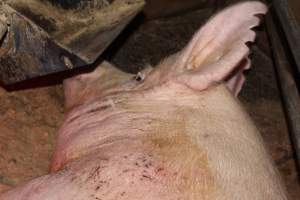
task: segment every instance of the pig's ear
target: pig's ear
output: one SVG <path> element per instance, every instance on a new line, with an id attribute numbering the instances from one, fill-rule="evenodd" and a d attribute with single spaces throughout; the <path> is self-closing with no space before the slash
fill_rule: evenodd
<path id="1" fill-rule="evenodd" d="M 210 19 L 195 35 L 189 44 L 181 53 L 176 61 L 175 66 L 181 69 L 180 71 L 185 71 L 185 73 L 178 77 L 179 81 L 194 89 L 203 90 L 215 83 L 229 80 L 229 86 L 233 89 L 235 94 L 240 89 L 244 78 L 242 72 L 244 69 L 248 68 L 250 63 L 248 59 L 249 49 L 246 44 L 248 42 L 253 42 L 255 39 L 255 32 L 251 29 L 260 24 L 260 20 L 257 15 L 265 14 L 267 12 L 267 8 L 263 3 L 257 2 L 244 2 L 225 9 Z"/>

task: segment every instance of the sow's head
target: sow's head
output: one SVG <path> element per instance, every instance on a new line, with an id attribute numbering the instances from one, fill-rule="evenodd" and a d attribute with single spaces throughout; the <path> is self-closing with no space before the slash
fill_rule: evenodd
<path id="1" fill-rule="evenodd" d="M 135 93 L 139 92 L 144 95 L 147 92 L 153 93 L 157 92 L 167 96 L 169 90 L 192 90 L 196 92 L 205 90 L 217 84 L 221 84 L 225 83 L 235 96 L 241 89 L 245 79 L 242 72 L 250 67 L 250 60 L 248 59 L 249 49 L 245 43 L 254 42 L 256 35 L 252 28 L 259 25 L 260 21 L 259 15 L 263 15 L 267 12 L 267 8 L 263 3 L 254 1 L 240 3 L 226 9 L 213 16 L 193 37 L 186 47 L 179 52 L 163 60 L 157 67 L 153 68 L 149 67 L 140 72 L 135 76 L 120 71 L 107 62 L 103 62 L 96 70 L 90 73 L 78 75 L 64 81 L 65 94 L 66 98 L 66 108 L 69 109 L 94 99 L 104 97 L 110 94 L 127 93 Z"/>

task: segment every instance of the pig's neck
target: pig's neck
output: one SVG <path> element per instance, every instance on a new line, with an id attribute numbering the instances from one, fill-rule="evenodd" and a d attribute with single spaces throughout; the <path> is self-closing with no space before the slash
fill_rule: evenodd
<path id="1" fill-rule="evenodd" d="M 112 149 L 125 145 L 128 150 L 130 145 L 138 145 L 143 149 L 148 147 L 158 154 L 165 166 L 175 171 L 181 170 L 184 178 L 193 181 L 189 184 L 201 186 L 195 188 L 194 195 L 199 191 L 208 190 L 213 193 L 216 199 L 244 199 L 248 196 L 254 199 L 282 199 L 284 193 L 276 177 L 276 173 L 263 147 L 261 138 L 252 122 L 236 100 L 224 86 L 220 85 L 199 93 L 177 90 L 160 91 L 161 95 L 154 93 L 147 96 L 135 95 L 111 96 L 101 101 L 94 102 L 87 106 L 83 106 L 67 116 L 64 124 L 59 133 L 57 149 L 54 158 L 53 170 L 57 170 L 67 162 L 103 149 Z"/>

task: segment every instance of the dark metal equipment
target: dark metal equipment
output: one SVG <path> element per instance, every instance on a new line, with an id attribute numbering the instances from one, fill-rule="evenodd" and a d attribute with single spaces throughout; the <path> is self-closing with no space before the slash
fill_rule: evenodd
<path id="1" fill-rule="evenodd" d="M 273 3 L 274 11 L 276 14 L 279 20 L 282 27 L 290 48 L 293 58 L 296 63 L 295 67 L 296 67 L 298 73 L 300 73 L 300 15 L 299 11 L 300 7 L 300 1 L 298 0 L 274 0 Z"/>
<path id="2" fill-rule="evenodd" d="M 267 28 L 271 44 L 273 53 L 275 67 L 283 99 L 283 104 L 285 108 L 288 123 L 292 141 L 297 158 L 298 167 L 300 167 L 300 102 L 299 89 L 300 55 L 300 14 L 296 13 L 298 9 L 292 8 L 290 3 L 293 3 L 293 0 L 289 1 L 285 0 L 274 0 L 273 3 L 270 14 L 267 16 L 266 21 Z M 297 6 L 300 10 L 300 3 L 298 0 L 294 0 L 294 6 Z"/>
<path id="3" fill-rule="evenodd" d="M 0 81 L 5 84 L 10 84 L 56 72 L 64 71 L 93 63 L 137 13 L 141 10 L 144 5 L 144 0 L 4 0 L 0 1 Z"/>

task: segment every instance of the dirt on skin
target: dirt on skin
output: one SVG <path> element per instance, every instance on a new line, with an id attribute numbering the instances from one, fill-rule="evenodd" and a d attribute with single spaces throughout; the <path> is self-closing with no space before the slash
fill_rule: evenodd
<path id="1" fill-rule="evenodd" d="M 63 119 L 63 93 L 61 85 L 11 92 L 0 89 L 0 182 L 15 185 L 47 173 L 49 159 L 52 153 L 56 131 Z M 259 30 L 257 45 L 253 46 L 252 68 L 247 74 L 247 81 L 239 97 L 254 120 L 262 134 L 268 149 L 287 186 L 291 199 L 297 199 L 300 195 L 300 189 L 295 165 L 294 154 L 290 142 L 287 127 L 274 72 L 266 34 L 263 30 Z M 174 17 L 160 19 L 141 24 L 141 18 L 132 23 L 122 35 L 103 56 L 125 71 L 136 72 L 142 69 L 147 64 L 155 65 L 163 58 L 179 50 L 187 43 L 194 33 L 207 19 L 211 14 L 212 10 L 201 10 Z"/>

